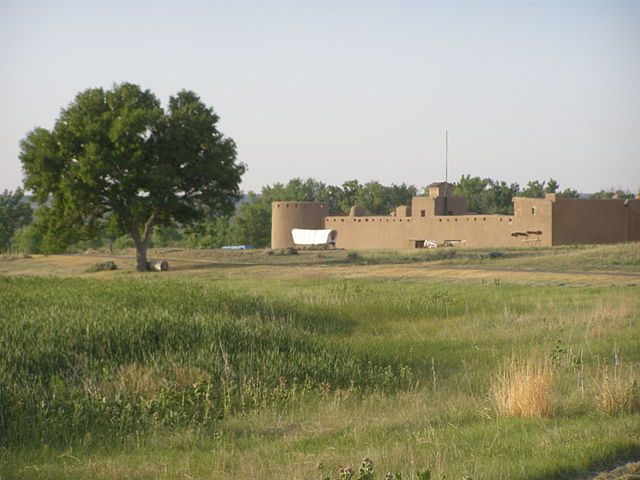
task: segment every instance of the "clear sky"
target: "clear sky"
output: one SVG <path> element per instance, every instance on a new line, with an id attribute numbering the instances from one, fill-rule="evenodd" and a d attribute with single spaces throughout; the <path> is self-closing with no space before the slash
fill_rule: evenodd
<path id="1" fill-rule="evenodd" d="M 169 96 L 184 88 L 193 90 L 221 116 L 220 131 L 236 140 L 240 160 L 249 166 L 241 188 L 246 191 L 294 177 L 312 177 L 333 185 L 352 179 L 421 185 L 444 179 L 444 137 L 449 131 L 449 180 L 468 174 L 524 184 L 529 180 L 555 178 L 561 186 L 591 192 L 610 187 L 640 190 L 640 0 L 383 1 L 369 0 L 280 1 L 2 0 L 0 12 L 0 190 L 20 187 L 19 141 L 35 126 L 51 128 L 60 111 L 82 90 L 129 80 L 153 91 L 165 105 Z"/>

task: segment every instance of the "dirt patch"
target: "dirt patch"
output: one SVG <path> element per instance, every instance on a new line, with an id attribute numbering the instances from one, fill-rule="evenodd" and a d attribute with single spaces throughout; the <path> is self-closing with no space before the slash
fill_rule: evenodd
<path id="1" fill-rule="evenodd" d="M 616 469 L 609 472 L 601 473 L 594 477 L 590 477 L 590 480 L 640 480 L 640 462 L 633 463 L 629 463 Z"/>

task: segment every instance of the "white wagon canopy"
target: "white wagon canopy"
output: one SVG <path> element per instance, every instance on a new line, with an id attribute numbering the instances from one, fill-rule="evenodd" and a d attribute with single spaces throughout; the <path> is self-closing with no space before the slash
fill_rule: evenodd
<path id="1" fill-rule="evenodd" d="M 335 245 L 338 232 L 334 229 L 291 229 L 294 244 L 299 245 Z"/>

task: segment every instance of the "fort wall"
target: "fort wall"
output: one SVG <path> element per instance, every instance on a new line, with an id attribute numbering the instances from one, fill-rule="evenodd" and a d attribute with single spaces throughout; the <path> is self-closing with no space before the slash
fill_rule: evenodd
<path id="1" fill-rule="evenodd" d="M 573 199 L 559 198 L 554 202 L 553 213 L 553 222 L 554 226 L 553 239 L 553 245 L 562 245 L 582 243 L 591 244 L 614 243 L 633 241 L 640 241 L 640 199 Z"/>
<path id="2" fill-rule="evenodd" d="M 333 229 L 338 230 L 337 248 L 389 248 L 400 249 L 421 247 L 429 240 L 475 247 L 498 247 L 545 246 L 585 243 L 613 243 L 640 240 L 640 199 L 567 199 L 555 194 L 549 194 L 544 198 L 513 197 L 514 215 L 479 215 L 466 213 L 466 200 L 462 197 L 443 197 L 439 194 L 448 190 L 442 184 L 435 184 L 430 190 L 433 196 L 413 197 L 411 206 L 398 207 L 390 215 L 366 216 L 360 207 L 353 207 L 349 216 L 330 216 L 327 203 L 303 202 L 275 202 L 272 206 L 272 248 L 294 245 L 291 233 L 292 228 Z"/>
<path id="3" fill-rule="evenodd" d="M 411 223 L 413 219 L 408 217 L 384 216 L 364 216 L 360 217 L 350 216 L 330 216 L 325 219 L 323 228 L 336 229 L 338 233 L 336 247 L 341 248 L 387 248 L 400 249 L 413 247 L 409 239 L 411 235 Z"/>
<path id="4" fill-rule="evenodd" d="M 474 247 L 535 245 L 540 246 L 552 246 L 552 200 L 546 199 L 514 198 L 515 215 L 434 215 L 438 198 L 428 197 L 414 197 L 410 217 L 393 216 L 327 216 L 323 227 L 339 230 L 336 246 L 342 248 L 414 248 L 427 240 L 442 242 L 448 241 Z M 457 201 L 459 206 L 466 202 Z"/>

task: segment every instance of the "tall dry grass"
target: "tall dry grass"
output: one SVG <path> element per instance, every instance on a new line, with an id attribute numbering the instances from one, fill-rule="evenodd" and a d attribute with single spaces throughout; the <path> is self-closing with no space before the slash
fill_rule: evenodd
<path id="1" fill-rule="evenodd" d="M 155 393 L 167 384 L 167 380 L 163 377 L 157 368 L 150 366 L 135 363 L 128 365 L 124 365 L 119 368 L 114 378 L 103 382 L 100 386 L 101 393 L 108 398 L 113 398 L 119 395 L 131 395 L 146 396 Z"/>
<path id="2" fill-rule="evenodd" d="M 629 369 L 622 371 L 622 368 L 616 365 L 611 372 L 608 368 L 600 375 L 597 386 L 596 404 L 596 408 L 601 412 L 608 415 L 612 415 L 620 413 L 629 413 L 640 412 L 640 384 L 639 377 L 635 376 L 633 371 Z"/>
<path id="3" fill-rule="evenodd" d="M 491 387 L 491 393 L 498 415 L 503 416 L 535 418 L 552 417 L 556 409 L 556 397 L 554 385 L 554 372 L 549 362 L 538 362 L 531 360 L 521 361 L 512 357 L 497 374 Z"/>

